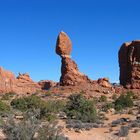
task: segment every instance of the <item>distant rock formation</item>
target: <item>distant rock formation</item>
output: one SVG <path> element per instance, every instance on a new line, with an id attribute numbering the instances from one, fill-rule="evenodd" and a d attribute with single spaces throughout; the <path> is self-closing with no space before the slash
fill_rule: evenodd
<path id="1" fill-rule="evenodd" d="M 2 66 L 1 68 L 0 66 L 0 92 L 3 93 L 1 92 L 6 92 L 13 91 L 15 89 L 16 79 L 16 78 L 12 72 L 3 70 Z"/>
<path id="2" fill-rule="evenodd" d="M 111 88 L 112 86 L 110 83 L 108 78 L 101 78 L 99 79 L 98 79 L 97 83 L 101 86 L 107 88 Z"/>
<path id="3" fill-rule="evenodd" d="M 21 74 L 19 74 L 16 78 L 13 73 L 9 71 L 5 71 L 4 69 L 0 67 L 0 93 L 13 92 L 20 94 L 33 93 L 40 90 L 49 90 L 53 92 L 51 93 L 59 93 L 62 88 L 62 93 L 74 93 L 83 91 L 92 95 L 94 91 L 95 94 L 102 93 L 120 93 L 128 89 L 125 88 L 131 89 L 135 91 L 140 90 L 140 40 L 133 41 L 129 43 L 124 43 L 121 47 L 119 51 L 119 55 L 120 77 L 120 82 L 121 86 L 119 85 L 114 85 L 110 83 L 108 78 L 101 78 L 97 80 L 92 80 L 88 78 L 89 77 L 80 72 L 76 63 L 71 58 L 72 47 L 72 43 L 70 39 L 65 32 L 60 32 L 57 39 L 56 48 L 56 54 L 58 54 L 61 58 L 61 74 L 60 81 L 59 83 L 51 81 L 52 80 L 43 80 L 37 83 L 33 81 L 27 73 Z"/>
<path id="4" fill-rule="evenodd" d="M 18 74 L 20 75 L 16 78 L 14 74 L 12 72 L 8 71 L 6 71 L 2 68 L 0 68 L 0 93 L 13 92 L 21 94 L 29 93 L 33 93 L 36 92 L 36 91 L 41 89 L 40 85 L 31 80 L 29 75 L 27 73 L 23 74 Z"/>
<path id="5" fill-rule="evenodd" d="M 61 64 L 62 62 L 61 71 L 60 85 L 65 86 L 74 85 L 78 85 L 82 83 L 91 83 L 92 81 L 86 76 L 79 71 L 78 68 L 77 64 L 71 59 L 70 54 L 72 50 L 72 45 L 71 41 L 67 35 L 66 33 L 62 32 L 61 31 L 57 39 L 56 48 L 56 52 L 62 59 Z"/>
<path id="6" fill-rule="evenodd" d="M 58 83 L 51 80 L 42 80 L 37 83 L 41 86 L 42 91 L 43 90 L 49 90 L 49 89 L 58 85 Z"/>
<path id="7" fill-rule="evenodd" d="M 137 41 L 133 41 L 129 43 L 124 43 L 121 47 L 119 53 L 119 58 L 120 74 L 120 84 L 128 88 L 139 89 L 140 89 L 140 40 L 135 40 Z"/>

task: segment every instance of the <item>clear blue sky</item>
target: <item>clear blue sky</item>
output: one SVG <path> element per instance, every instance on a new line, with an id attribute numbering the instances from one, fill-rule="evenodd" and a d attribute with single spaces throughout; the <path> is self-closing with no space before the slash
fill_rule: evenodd
<path id="1" fill-rule="evenodd" d="M 57 81 L 59 80 L 61 63 L 60 57 L 55 54 L 55 46 L 58 33 L 62 30 L 66 32 L 70 37 L 73 43 L 73 48 L 72 57 L 77 63 L 81 72 L 83 72 L 93 79 L 97 79 L 100 77 L 109 77 L 112 82 L 118 81 L 119 77 L 118 50 L 123 42 L 140 39 L 140 0 L 0 0 L 0 65 L 6 69 L 13 71 L 16 75 L 20 72 L 28 72 L 31 76 L 33 80 L 38 81 L 42 79 L 49 79 Z"/>

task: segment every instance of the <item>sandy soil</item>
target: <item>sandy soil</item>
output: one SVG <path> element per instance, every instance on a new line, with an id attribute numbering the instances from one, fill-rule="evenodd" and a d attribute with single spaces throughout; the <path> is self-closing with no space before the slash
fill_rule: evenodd
<path id="1" fill-rule="evenodd" d="M 117 126 L 117 127 L 110 128 L 112 129 L 112 132 L 109 131 L 110 127 L 100 128 L 95 128 L 89 131 L 82 131 L 78 133 L 73 130 L 70 131 L 66 129 L 63 130 L 63 132 L 66 136 L 70 138 L 70 140 L 140 140 L 140 131 L 136 133 L 134 133 L 134 130 L 129 131 L 129 134 L 127 138 L 121 138 L 115 135 L 114 134 L 118 132 L 120 127 L 121 126 Z M 119 114 L 115 115 L 107 114 L 108 120 L 106 121 L 105 122 L 106 125 L 108 125 L 114 120 L 116 120 L 120 118 L 131 118 L 129 119 L 134 120 L 136 117 L 133 115 L 127 115 L 125 114 L 121 115 L 117 115 Z M 61 124 L 62 126 L 62 121 Z M 63 126 L 65 125 L 64 123 Z"/>

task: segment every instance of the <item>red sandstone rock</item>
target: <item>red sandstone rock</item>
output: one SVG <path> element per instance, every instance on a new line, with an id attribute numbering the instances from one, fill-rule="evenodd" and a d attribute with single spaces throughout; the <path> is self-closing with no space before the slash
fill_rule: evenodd
<path id="1" fill-rule="evenodd" d="M 72 85 L 78 85 L 82 83 L 91 83 L 91 80 L 86 76 L 79 71 L 77 65 L 71 58 L 65 57 L 63 58 L 62 59 L 61 74 L 62 74 L 60 80 L 60 84 L 64 86 L 67 85 L 65 86 Z"/>
<path id="2" fill-rule="evenodd" d="M 0 68 L 0 93 L 13 92 L 20 93 L 18 94 L 32 93 L 36 92 L 36 91 L 41 89 L 39 85 L 31 80 L 29 75 L 27 74 L 18 74 L 20 75 L 16 78 L 14 74 L 12 72 L 3 70 L 4 69 Z"/>
<path id="3" fill-rule="evenodd" d="M 76 63 L 70 58 L 70 54 L 72 49 L 72 45 L 70 40 L 68 36 L 63 32 L 61 32 L 58 37 L 56 47 L 56 53 L 61 56 L 62 60 L 61 72 L 60 85 L 65 86 L 74 85 L 78 85 L 82 83 L 90 83 L 91 81 L 90 79 L 79 71 Z"/>
<path id="4" fill-rule="evenodd" d="M 12 72 L 3 70 L 3 68 L 0 68 L 0 92 L 6 92 L 13 91 L 14 90 L 14 86 L 16 82 L 16 78 Z"/>
<path id="5" fill-rule="evenodd" d="M 121 47 L 119 53 L 119 57 L 120 73 L 120 84 L 128 88 L 139 89 L 140 89 L 140 41 L 136 40 L 138 41 L 133 41 L 129 43 L 124 43 Z"/>
<path id="6" fill-rule="evenodd" d="M 47 90 L 51 88 L 56 86 L 58 83 L 50 80 L 42 80 L 37 83 L 41 86 L 42 91 L 43 90 Z"/>
<path id="7" fill-rule="evenodd" d="M 39 84 L 33 81 L 27 73 L 23 74 L 19 74 L 19 75 L 16 80 L 16 88 L 13 90 L 17 93 L 33 93 L 39 90 L 41 90 L 41 88 Z"/>
<path id="8" fill-rule="evenodd" d="M 110 83 L 108 78 L 99 78 L 101 79 L 97 79 L 99 80 L 97 81 L 99 85 L 101 85 L 103 87 L 107 88 L 111 88 L 112 86 Z"/>
<path id="9" fill-rule="evenodd" d="M 72 44 L 69 38 L 66 33 L 62 32 L 61 31 L 57 39 L 56 48 L 56 53 L 62 57 L 66 55 L 70 55 L 70 54 L 72 50 Z"/>
<path id="10" fill-rule="evenodd" d="M 32 82 L 34 81 L 30 78 L 29 74 L 26 73 L 22 74 L 19 73 L 18 78 L 17 76 L 17 80 L 25 82 Z"/>

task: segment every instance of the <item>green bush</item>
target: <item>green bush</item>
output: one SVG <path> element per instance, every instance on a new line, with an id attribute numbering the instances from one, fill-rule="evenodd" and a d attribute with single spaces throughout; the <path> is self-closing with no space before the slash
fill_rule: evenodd
<path id="1" fill-rule="evenodd" d="M 134 95 L 133 98 L 133 99 L 138 100 L 139 98 L 139 96 L 138 95 Z"/>
<path id="2" fill-rule="evenodd" d="M 9 105 L 2 101 L 0 101 L 0 115 L 5 115 L 10 113 L 11 111 L 11 109 Z"/>
<path id="3" fill-rule="evenodd" d="M 132 91 L 128 91 L 130 92 L 127 92 L 127 95 L 131 97 L 133 99 L 138 99 L 138 95 L 134 94 Z"/>
<path id="4" fill-rule="evenodd" d="M 107 97 L 105 95 L 101 95 L 100 99 L 99 97 L 99 102 L 107 102 Z"/>
<path id="5" fill-rule="evenodd" d="M 106 104 L 102 106 L 102 111 L 106 112 L 110 109 L 115 107 L 114 106 L 113 103 L 106 103 Z"/>
<path id="6" fill-rule="evenodd" d="M 9 100 L 15 96 L 15 93 L 13 92 L 9 92 L 4 94 L 3 95 L 1 99 L 4 100 Z"/>
<path id="7" fill-rule="evenodd" d="M 115 108 L 115 110 L 121 112 L 123 109 L 124 108 L 120 105 L 116 105 Z"/>
<path id="8" fill-rule="evenodd" d="M 59 112 L 64 110 L 65 104 L 65 102 L 61 100 L 62 101 L 58 100 L 48 100 L 46 103 L 45 101 L 46 107 L 49 113 L 50 112 L 59 113 Z"/>
<path id="9" fill-rule="evenodd" d="M 131 98 L 130 94 L 126 93 L 128 94 L 122 94 L 116 99 L 115 104 L 115 109 L 117 110 L 122 109 L 128 107 L 133 107 L 134 104 L 132 99 Z"/>
<path id="10" fill-rule="evenodd" d="M 85 98 L 82 94 L 73 94 L 75 95 L 71 95 L 69 98 L 69 101 L 67 102 L 65 111 L 68 117 L 68 118 L 80 120 L 84 122 L 95 122 L 97 118 L 97 112 L 95 107 L 94 102 L 93 100 L 89 100 Z"/>
<path id="11" fill-rule="evenodd" d="M 129 91 L 125 94 L 128 94 L 126 95 L 132 98 L 134 97 L 134 93 L 131 91 Z"/>
<path id="12" fill-rule="evenodd" d="M 19 98 L 17 99 L 13 99 L 11 102 L 11 106 L 15 109 L 17 109 L 21 111 L 27 111 L 28 107 L 26 103 L 26 98 Z"/>
<path id="13" fill-rule="evenodd" d="M 62 110 L 63 110 L 64 104 L 62 101 L 51 100 L 45 101 L 39 97 L 34 95 L 31 96 L 27 97 L 26 97 L 15 99 L 11 102 L 11 106 L 15 109 L 17 109 L 24 112 L 30 109 L 39 109 L 40 111 L 41 118 L 48 118 L 49 120 L 53 120 L 55 117 L 56 119 L 55 114 L 57 113 Z"/>
<path id="14" fill-rule="evenodd" d="M 16 99 L 12 100 L 11 105 L 12 107 L 19 110 L 24 112 L 28 110 L 29 109 L 41 109 L 41 112 L 43 110 L 46 104 L 46 102 L 39 97 L 34 95 L 32 95 L 27 97 L 23 97 Z"/>
<path id="15" fill-rule="evenodd" d="M 116 92 L 114 95 L 113 93 L 112 99 L 114 100 L 118 99 L 117 98 Z"/>

